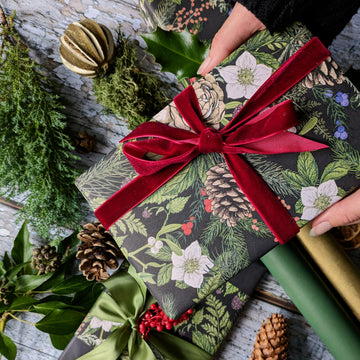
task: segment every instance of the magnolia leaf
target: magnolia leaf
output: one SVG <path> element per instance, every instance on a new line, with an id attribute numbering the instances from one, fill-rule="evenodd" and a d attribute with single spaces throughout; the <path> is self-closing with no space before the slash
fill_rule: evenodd
<path id="1" fill-rule="evenodd" d="M 187 30 L 180 32 L 165 31 L 159 28 L 155 32 L 142 35 L 143 38 L 147 45 L 147 51 L 151 53 L 162 67 L 162 71 L 166 71 L 174 73 L 179 80 L 184 77 L 188 77 L 190 78 L 196 76 L 197 70 L 208 54 L 208 47 L 201 43 L 195 35 L 190 34 Z"/>
<path id="2" fill-rule="evenodd" d="M 33 245 L 29 242 L 30 234 L 27 227 L 27 222 L 25 221 L 22 226 L 17 235 L 14 241 L 12 250 L 11 251 L 11 256 L 15 264 L 21 264 L 31 260 L 32 256 L 32 251 Z M 28 274 L 32 274 L 31 266 L 29 264 L 24 271 Z"/>
<path id="3" fill-rule="evenodd" d="M 76 306 L 70 305 L 64 302 L 55 300 L 53 301 L 49 301 L 34 305 L 34 312 L 40 313 L 46 315 L 53 311 L 53 310 L 60 309 L 71 308 L 75 310 L 77 310 L 76 309 L 81 311 L 84 309 L 80 306 Z"/>
<path id="4" fill-rule="evenodd" d="M 79 326 L 86 314 L 85 313 L 70 309 L 55 309 L 35 324 L 36 327 L 41 331 L 46 332 L 50 334 L 61 335 L 66 335 L 75 331 Z"/>
<path id="5" fill-rule="evenodd" d="M 16 358 L 17 350 L 16 346 L 12 340 L 2 332 L 0 332 L 0 354 L 4 355 L 6 359 L 11 360 L 15 360 Z"/>

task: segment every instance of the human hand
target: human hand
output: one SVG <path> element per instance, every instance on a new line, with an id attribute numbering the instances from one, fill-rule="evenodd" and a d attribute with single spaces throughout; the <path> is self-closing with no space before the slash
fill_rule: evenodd
<path id="1" fill-rule="evenodd" d="M 310 232 L 310 236 L 316 236 L 321 235 L 329 230 L 334 227 L 354 224 L 356 223 L 360 223 L 360 189 L 355 192 L 342 200 L 334 204 L 313 220 L 312 224 L 312 228 Z"/>
<path id="2" fill-rule="evenodd" d="M 252 13 L 245 7 L 239 3 L 236 3 L 230 15 L 223 25 L 215 35 L 213 39 L 210 51 L 208 56 L 201 65 L 198 70 L 198 74 L 203 76 L 210 71 L 255 33 L 266 28 L 264 24 Z"/>

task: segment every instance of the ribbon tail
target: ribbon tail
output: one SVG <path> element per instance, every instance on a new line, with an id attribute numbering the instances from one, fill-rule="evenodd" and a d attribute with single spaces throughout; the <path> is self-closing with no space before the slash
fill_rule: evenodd
<path id="1" fill-rule="evenodd" d="M 152 332 L 149 341 L 167 358 L 173 360 L 195 359 L 198 360 L 211 360 L 212 356 L 203 350 L 199 347 L 191 343 L 172 334 L 165 332 Z"/>
<path id="2" fill-rule="evenodd" d="M 128 325 L 127 326 L 117 329 L 108 336 L 104 342 L 97 346 L 92 350 L 76 360 L 104 360 L 102 359 L 111 360 L 117 360 L 127 345 L 131 330 Z"/>
<path id="3" fill-rule="evenodd" d="M 297 224 L 272 191 L 262 179 L 245 160 L 238 155 L 228 154 L 224 154 L 225 159 L 232 174 L 237 183 L 250 202 L 251 202 L 263 220 L 280 243 L 283 244 L 296 235 L 300 230 Z"/>
<path id="4" fill-rule="evenodd" d="M 129 354 L 129 358 L 132 360 L 156 360 L 156 357 L 153 352 L 149 345 L 146 342 L 136 331 L 133 331 L 129 340 L 128 346 Z"/>
<path id="5" fill-rule="evenodd" d="M 146 176 L 138 176 L 129 183 L 120 189 L 109 198 L 99 207 L 95 211 L 95 216 L 97 217 L 107 231 L 117 220 L 118 220 L 152 194 L 187 165 L 192 159 L 182 164 L 178 164 L 172 165 L 160 171 L 154 176 L 150 175 Z"/>

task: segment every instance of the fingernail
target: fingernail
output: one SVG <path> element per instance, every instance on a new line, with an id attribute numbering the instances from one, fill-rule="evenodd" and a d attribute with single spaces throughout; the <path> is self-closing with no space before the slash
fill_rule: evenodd
<path id="1" fill-rule="evenodd" d="M 203 62 L 200 66 L 197 72 L 198 75 L 201 75 L 202 72 L 204 72 L 210 63 L 211 62 L 211 58 L 209 55 Z"/>
<path id="2" fill-rule="evenodd" d="M 313 237 L 321 235 L 325 233 L 331 229 L 332 229 L 332 225 L 328 222 L 326 221 L 317 225 L 310 230 L 309 235 Z"/>

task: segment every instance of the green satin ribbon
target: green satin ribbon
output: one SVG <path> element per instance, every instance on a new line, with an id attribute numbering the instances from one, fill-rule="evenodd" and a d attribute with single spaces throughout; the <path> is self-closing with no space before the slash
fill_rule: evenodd
<path id="1" fill-rule="evenodd" d="M 103 342 L 88 353 L 77 359 L 80 360 L 117 360 L 127 346 L 130 359 L 135 360 L 157 360 L 148 343 L 158 349 L 167 359 L 176 360 L 190 359 L 205 360 L 210 360 L 212 356 L 197 346 L 187 341 L 167 332 L 150 331 L 149 339 L 145 342 L 137 328 L 137 321 L 146 311 L 155 300 L 151 295 L 147 294 L 147 290 L 144 284 L 137 276 L 133 267 L 130 267 L 128 272 L 120 272 L 112 277 L 104 283 L 111 295 L 103 292 L 91 310 L 90 314 L 100 319 L 120 323 L 120 324 Z"/>

